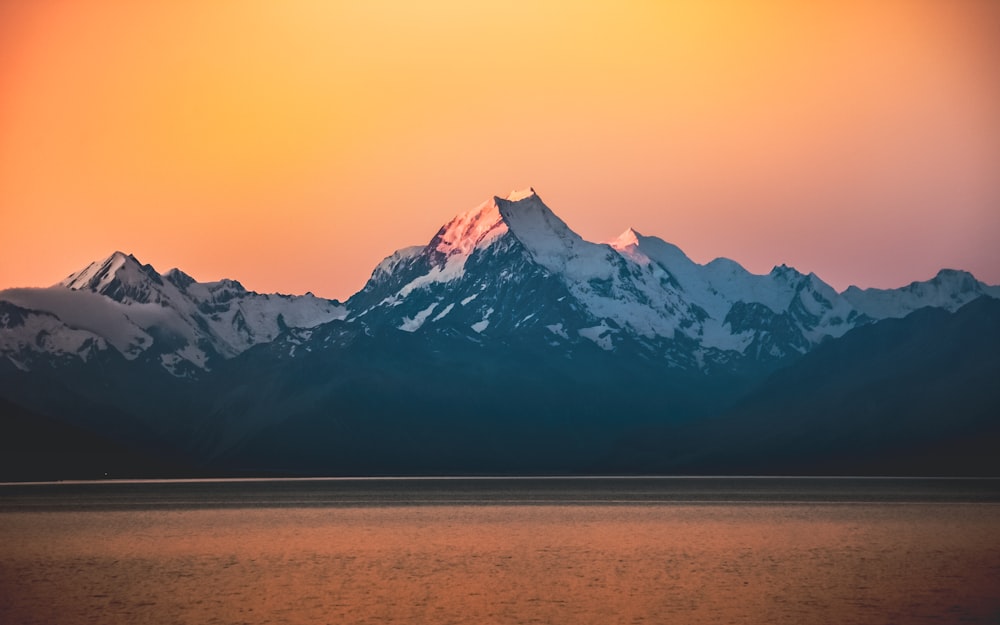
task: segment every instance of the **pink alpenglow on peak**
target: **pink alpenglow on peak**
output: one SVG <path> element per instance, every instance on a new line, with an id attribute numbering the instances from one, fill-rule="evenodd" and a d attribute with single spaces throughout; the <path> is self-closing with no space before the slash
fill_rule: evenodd
<path id="1" fill-rule="evenodd" d="M 637 247 L 639 244 L 639 237 L 642 235 L 630 227 L 616 238 L 607 242 L 613 248 L 617 250 L 622 251 L 632 247 Z"/>
<path id="2" fill-rule="evenodd" d="M 475 208 L 459 215 L 441 229 L 432 243 L 437 251 L 449 256 L 457 253 L 467 255 L 480 243 L 486 243 L 508 231 L 507 226 L 504 222 L 496 202 L 492 200 L 488 200 Z"/>
<path id="3" fill-rule="evenodd" d="M 554 227 L 560 231 L 568 229 L 563 222 L 544 206 L 532 187 L 525 190 L 516 190 L 509 193 L 506 198 L 496 196 L 471 210 L 459 215 L 441 229 L 432 242 L 432 248 L 448 256 L 459 254 L 468 255 L 477 247 L 486 246 L 499 236 L 513 229 L 516 234 L 520 234 L 519 230 L 536 230 L 549 231 Z"/>

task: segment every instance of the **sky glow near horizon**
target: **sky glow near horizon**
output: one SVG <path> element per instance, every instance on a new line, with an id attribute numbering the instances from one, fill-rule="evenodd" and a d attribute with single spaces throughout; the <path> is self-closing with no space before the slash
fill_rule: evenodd
<path id="1" fill-rule="evenodd" d="M 236 278 L 252 289 L 345 298 L 360 288 L 381 259 L 400 247 L 428 242 L 442 224 L 488 198 L 530 185 L 567 224 L 589 241 L 608 241 L 629 227 L 671 241 L 700 263 L 725 255 L 759 274 L 782 262 L 818 275 L 841 291 L 849 285 L 892 287 L 932 277 L 942 267 L 965 269 L 993 285 L 1000 281 L 1000 4 L 989 0 L 851 2 L 306 2 L 0 2 L 0 288 L 48 285 L 119 248 L 164 272 L 175 265 L 201 281 Z"/>

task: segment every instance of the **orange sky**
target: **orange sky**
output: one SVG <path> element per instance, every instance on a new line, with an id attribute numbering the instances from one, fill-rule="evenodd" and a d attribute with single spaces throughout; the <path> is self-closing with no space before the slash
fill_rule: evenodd
<path id="1" fill-rule="evenodd" d="M 890 287 L 930 277 L 941 267 L 966 268 L 990 283 L 1000 283 L 1000 2 L 981 0 L 722 2 L 525 2 L 405 1 L 337 2 L 0 0 L 0 287 L 47 285 L 119 248 L 164 271 L 176 265 L 200 280 L 236 277 L 250 289 L 346 297 L 362 286 L 377 261 L 398 247 L 427 242 L 442 223 L 490 196 L 530 185 L 572 227 L 589 240 L 608 240 L 629 226 L 674 242 L 700 263 L 725 255 L 760 273 L 782 262 L 816 273 L 839 289 L 851 284 Z"/>

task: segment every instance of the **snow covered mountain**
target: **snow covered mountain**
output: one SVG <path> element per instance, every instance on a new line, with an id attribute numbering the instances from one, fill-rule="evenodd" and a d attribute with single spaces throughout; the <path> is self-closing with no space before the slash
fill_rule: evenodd
<path id="1" fill-rule="evenodd" d="M 53 313 L 23 308 L 0 298 L 0 353 L 8 362 L 21 371 L 28 371 L 38 362 L 53 359 L 57 362 L 78 359 L 86 363 L 94 354 L 109 349 L 105 339 L 93 332 L 68 326 Z"/>
<path id="2" fill-rule="evenodd" d="M 12 289 L 0 292 L 0 355 L 23 368 L 40 353 L 74 355 L 85 361 L 97 350 L 115 349 L 127 359 L 153 359 L 174 375 L 183 376 L 211 367 L 214 360 L 230 358 L 255 345 L 270 341 L 288 328 L 309 328 L 344 316 L 346 310 L 338 302 L 315 297 L 254 293 L 233 280 L 200 283 L 176 268 L 161 275 L 151 266 L 142 264 L 133 256 L 118 251 L 104 260 L 94 262 L 52 287 L 36 289 Z"/>
<path id="3" fill-rule="evenodd" d="M 312 329 L 338 319 L 347 324 L 337 332 L 412 333 L 463 339 L 478 344 L 530 343 L 566 355 L 577 349 L 597 349 L 618 354 L 637 354 L 674 368 L 702 371 L 777 362 L 806 353 L 821 342 L 878 319 L 902 317 L 923 306 L 940 307 L 952 311 L 981 295 L 1000 297 L 1000 287 L 985 285 L 966 272 L 943 270 L 934 279 L 891 290 L 849 288 L 841 294 L 817 277 L 780 264 L 766 275 L 755 275 L 724 257 L 703 265 L 691 261 L 676 245 L 629 229 L 608 243 L 586 242 L 549 209 L 532 188 L 486 201 L 442 226 L 428 244 L 401 249 L 380 262 L 364 288 L 343 304 L 315 297 L 257 294 L 230 280 L 200 283 L 176 268 L 163 274 L 119 251 L 80 270 L 51 288 L 0 291 L 0 354 L 22 369 L 45 354 L 87 360 L 95 353 L 113 348 L 127 359 L 153 360 L 176 376 L 195 375 L 250 348 L 283 336 L 293 356 L 296 346 L 309 343 Z"/>
<path id="4" fill-rule="evenodd" d="M 936 278 L 893 290 L 851 288 L 840 294 L 816 276 L 782 265 L 760 276 L 723 257 L 702 265 L 691 260 L 676 245 L 629 229 L 608 243 L 588 242 L 575 233 L 531 189 L 488 200 L 446 223 L 425 244 L 401 249 L 377 264 L 367 284 L 344 304 L 311 296 L 257 295 L 231 279 L 201 284 L 176 268 L 163 274 L 118 251 L 47 288 L 0 290 L 0 401 L 135 450 L 157 453 L 208 473 L 245 470 L 314 475 L 596 471 L 617 449 L 651 455 L 648 467 L 678 466 L 714 432 L 690 425 L 723 413 L 759 388 L 773 404 L 755 416 L 760 441 L 768 439 L 773 415 L 781 408 L 787 435 L 796 435 L 801 414 L 819 414 L 812 396 L 863 402 L 864 418 L 897 424 L 903 438 L 909 435 L 903 412 L 918 404 L 996 406 L 994 349 L 997 311 L 1000 287 L 985 285 L 966 272 L 943 270 Z M 940 402 L 906 400 L 914 379 L 948 381 L 922 389 Z M 930 442 L 952 415 L 935 409 L 920 432 Z M 921 375 L 900 379 L 897 369 L 920 352 Z M 987 363 L 976 376 L 948 374 L 960 363 Z M 819 434 L 803 458 L 823 447 Z M 843 372 L 836 385 L 824 371 Z M 878 355 L 899 344 L 888 361 Z M 936 329 L 955 328 L 954 340 Z M 675 454 L 663 465 L 659 453 Z"/>
<path id="5" fill-rule="evenodd" d="M 927 307 L 941 308 L 953 312 L 968 303 L 982 296 L 1000 298 L 1000 286 L 992 286 L 981 283 L 971 274 L 965 271 L 949 269 L 942 269 L 935 277 L 927 281 L 915 282 L 897 289 L 860 289 L 854 286 L 849 287 L 843 294 L 844 298 L 858 310 L 876 319 L 891 318 L 901 318 L 920 308 Z"/>
<path id="6" fill-rule="evenodd" d="M 813 274 L 806 275 L 782 264 L 766 275 L 751 274 L 736 262 L 721 257 L 703 266 L 692 261 L 676 246 L 629 229 L 609 243 L 591 243 L 574 233 L 531 189 L 492 199 L 459 216 L 441 228 L 427 245 L 400 249 L 377 266 L 365 288 L 348 301 L 348 319 L 374 327 L 394 327 L 405 332 L 437 332 L 464 335 L 473 340 L 515 340 L 540 335 L 553 347 L 589 342 L 606 351 L 637 349 L 652 357 L 662 357 L 673 366 L 687 368 L 721 367 L 736 360 L 770 361 L 804 353 L 827 338 L 838 337 L 857 326 L 886 317 L 899 317 L 920 306 L 960 305 L 978 294 L 997 294 L 970 276 L 928 288 L 912 285 L 899 293 L 850 290 L 842 295 Z"/>

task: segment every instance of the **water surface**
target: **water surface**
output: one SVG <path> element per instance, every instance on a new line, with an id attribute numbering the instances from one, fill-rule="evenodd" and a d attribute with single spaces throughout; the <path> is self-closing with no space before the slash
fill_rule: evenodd
<path id="1" fill-rule="evenodd" d="M 1000 510 L 994 482 L 747 480 L 562 480 L 547 478 L 538 480 L 345 480 L 32 485 L 0 488 L 0 623 L 1000 623 Z"/>

